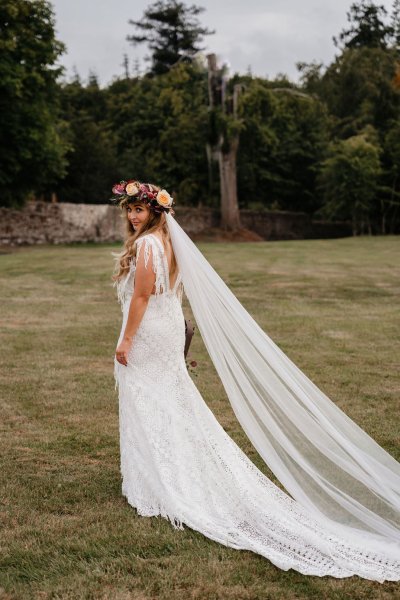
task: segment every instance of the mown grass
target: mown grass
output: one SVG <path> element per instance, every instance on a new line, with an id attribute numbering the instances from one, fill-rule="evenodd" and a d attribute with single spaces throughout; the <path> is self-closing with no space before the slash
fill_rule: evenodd
<path id="1" fill-rule="evenodd" d="M 113 355 L 119 331 L 121 314 L 110 281 L 112 245 L 25 247 L 0 256 L 1 308 L 1 514 L 2 518 L 0 598 L 8 599 L 128 599 L 275 600 L 300 598 L 363 599 L 400 597 L 400 584 L 367 582 L 356 577 L 344 580 L 305 577 L 293 571 L 282 572 L 256 554 L 226 548 L 191 530 L 177 531 L 164 519 L 139 517 L 120 494 L 118 404 L 113 377 Z M 307 375 L 394 456 L 400 460 L 398 355 L 400 350 L 399 329 L 400 256 L 398 238 L 363 238 L 353 239 L 290 241 L 269 243 L 199 244 L 202 251 L 261 326 Z M 195 383 L 223 426 L 264 472 L 268 472 L 237 423 L 197 332 L 190 355 L 199 362 Z"/>

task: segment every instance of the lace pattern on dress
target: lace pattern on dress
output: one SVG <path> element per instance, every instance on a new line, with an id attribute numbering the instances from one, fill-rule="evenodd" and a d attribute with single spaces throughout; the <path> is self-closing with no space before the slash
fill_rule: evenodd
<path id="1" fill-rule="evenodd" d="M 182 304 L 183 292 L 183 284 L 180 272 L 171 291 L 169 284 L 169 273 L 167 257 L 162 244 L 160 240 L 152 234 L 146 234 L 136 240 L 136 258 L 131 259 L 129 270 L 126 276 L 114 283 L 117 291 L 117 297 L 123 311 L 127 301 L 130 301 L 133 294 L 136 264 L 142 251 L 144 254 L 144 264 L 147 269 L 150 260 L 152 270 L 156 275 L 155 284 L 155 297 L 162 297 L 173 294 L 178 297 L 180 304 Z"/>
<path id="2" fill-rule="evenodd" d="M 144 261 L 145 267 L 147 269 L 151 251 L 152 256 L 151 265 L 156 278 L 155 283 L 155 295 L 157 296 L 168 291 L 168 282 L 167 278 L 168 270 L 164 270 L 163 260 L 165 257 L 165 253 L 161 254 L 160 248 L 157 244 L 158 241 L 156 237 L 149 234 L 138 239 L 136 243 L 137 250 L 136 253 L 136 265 L 143 247 L 144 247 Z"/>
<path id="3" fill-rule="evenodd" d="M 347 577 L 354 574 L 379 581 L 400 579 L 400 565 L 397 558 L 388 556 L 387 551 L 380 553 L 378 540 L 375 553 L 366 552 L 360 539 L 347 539 L 313 519 L 308 511 L 282 491 L 263 474 L 225 431 L 207 405 L 188 373 L 184 358 L 185 331 L 182 307 L 171 289 L 151 297 L 135 337 L 126 367 L 115 361 L 115 375 L 119 390 L 119 410 L 122 493 L 141 516 L 160 515 L 168 519 L 175 528 L 189 527 L 228 547 L 250 550 L 267 558 L 281 569 L 295 569 L 301 573 L 322 576 Z M 155 264 L 158 290 L 163 283 L 168 286 L 169 278 L 161 248 L 152 236 L 142 236 L 139 251 Z M 134 266 L 123 286 L 123 321 L 120 336 L 123 336 L 134 286 Z"/>

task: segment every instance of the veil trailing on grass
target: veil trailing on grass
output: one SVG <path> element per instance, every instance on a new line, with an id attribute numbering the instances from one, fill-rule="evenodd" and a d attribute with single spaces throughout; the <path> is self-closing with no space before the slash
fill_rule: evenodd
<path id="1" fill-rule="evenodd" d="M 337 407 L 280 349 L 256 323 L 172 216 L 166 214 L 172 243 L 186 294 L 205 345 L 222 382 L 237 418 L 251 442 L 269 467 L 293 498 L 309 510 L 314 518 L 324 523 L 327 527 L 352 538 L 361 536 L 366 548 L 376 549 L 380 541 L 392 548 L 395 553 L 400 552 L 400 480 L 400 464 Z"/>

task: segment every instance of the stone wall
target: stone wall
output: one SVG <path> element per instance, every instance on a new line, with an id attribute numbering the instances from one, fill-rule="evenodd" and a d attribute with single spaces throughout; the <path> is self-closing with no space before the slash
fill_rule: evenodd
<path id="1" fill-rule="evenodd" d="M 64 203 L 29 202 L 20 210 L 0 207 L 0 245 L 14 245 L 51 243 L 55 244 L 77 242 L 107 242 L 123 240 L 124 224 L 119 208 L 111 205 L 96 205 Z M 248 229 L 254 231 L 267 240 L 336 237 L 351 235 L 350 225 L 344 224 L 313 222 L 308 215 L 301 213 L 277 212 L 255 212 L 248 210 L 242 210 L 241 215 L 243 226 Z M 175 217 L 188 234 L 197 234 L 219 226 L 219 211 L 208 208 L 177 207 Z"/>
<path id="2" fill-rule="evenodd" d="M 294 213 L 279 211 L 261 212 L 257 212 L 249 210 L 241 210 L 241 221 L 244 227 L 256 232 L 264 238 L 269 240 L 290 239 L 300 239 L 309 236 L 311 224 L 311 220 L 310 216 L 304 213 Z"/>
<path id="3" fill-rule="evenodd" d="M 97 205 L 65 203 L 29 202 L 20 210 L 5 208 L 0 208 L 0 245 L 36 244 L 51 243 L 57 244 L 62 243 L 95 241 L 99 242 L 116 241 L 122 239 L 123 232 L 122 221 L 118 208 L 108 205 Z"/>
<path id="4" fill-rule="evenodd" d="M 241 210 L 241 221 L 244 227 L 257 233 L 267 240 L 297 239 L 322 238 L 334 238 L 352 236 L 351 224 L 344 222 L 333 222 L 313 220 L 311 216 L 305 213 L 300 213 L 281 211 L 271 211 L 259 212 L 248 210 Z"/>

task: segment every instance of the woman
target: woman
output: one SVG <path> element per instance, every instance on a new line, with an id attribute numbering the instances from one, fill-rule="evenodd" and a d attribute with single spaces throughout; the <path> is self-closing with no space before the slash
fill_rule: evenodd
<path id="1" fill-rule="evenodd" d="M 115 376 L 119 389 L 119 404 L 122 493 L 141 516 L 161 515 L 181 529 L 184 524 L 229 547 L 254 551 L 272 561 L 276 566 L 318 576 L 347 577 L 353 575 L 379 581 L 400 579 L 399 493 L 400 465 L 344 415 L 282 352 L 256 324 L 172 217 L 172 197 L 156 186 L 131 180 L 114 185 L 113 192 L 127 218 L 128 232 L 124 251 L 118 256 L 116 280 L 124 317 L 115 357 Z M 181 304 L 183 288 L 188 298 L 201 334 L 239 420 L 255 447 L 295 500 L 264 476 L 225 432 L 206 405 L 188 373 L 184 359 L 185 327 Z"/>

